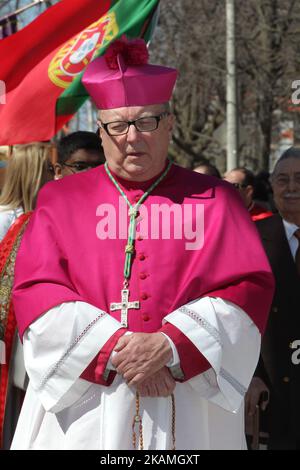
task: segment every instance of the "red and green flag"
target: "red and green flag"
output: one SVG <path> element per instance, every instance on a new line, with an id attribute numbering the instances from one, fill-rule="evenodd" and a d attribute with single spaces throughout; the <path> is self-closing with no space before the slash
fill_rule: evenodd
<path id="1" fill-rule="evenodd" d="M 81 82 L 82 75 L 88 63 L 104 53 L 110 42 L 125 34 L 130 38 L 143 37 L 148 40 L 151 34 L 159 0 L 61 0 L 38 17 L 24 29 L 0 41 L 0 96 L 0 141 L 0 145 L 10 145 L 51 139 L 74 114 L 86 100 L 88 95 Z"/>

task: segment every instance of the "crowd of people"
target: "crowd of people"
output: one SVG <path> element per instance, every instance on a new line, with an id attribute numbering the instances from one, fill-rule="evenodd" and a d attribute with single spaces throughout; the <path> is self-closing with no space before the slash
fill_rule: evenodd
<path id="1" fill-rule="evenodd" d="M 257 177 L 245 167 L 234 168 L 223 176 L 212 164 L 204 164 L 191 171 L 170 162 L 168 151 L 174 120 L 169 104 L 177 74 L 177 70 L 147 63 L 143 40 L 126 43 L 90 63 L 84 74 L 83 82 L 98 109 L 99 133 L 79 131 L 62 138 L 57 144 L 41 143 L 14 146 L 3 160 L 5 173 L 0 199 L 1 342 L 5 347 L 5 359 L 0 366 L 0 435 L 2 448 L 23 449 L 245 449 L 247 432 L 249 449 L 260 432 L 268 437 L 268 449 L 300 449 L 300 434 L 298 427 L 300 376 L 296 351 L 300 344 L 297 308 L 300 270 L 300 148 L 292 147 L 282 154 L 269 178 Z M 191 243 L 193 234 L 187 230 L 191 219 L 198 232 L 199 243 Z M 261 408 L 261 428 L 255 427 L 254 418 Z"/>

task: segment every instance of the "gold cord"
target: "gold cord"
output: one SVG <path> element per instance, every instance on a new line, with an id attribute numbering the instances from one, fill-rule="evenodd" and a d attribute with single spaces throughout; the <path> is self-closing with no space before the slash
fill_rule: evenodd
<path id="1" fill-rule="evenodd" d="M 136 411 L 135 415 L 133 419 L 132 427 L 133 435 L 133 447 L 136 451 L 136 445 L 137 441 L 136 437 L 135 426 L 138 425 L 139 439 L 139 446 L 140 450 L 143 450 L 143 435 L 142 418 L 140 414 L 140 403 L 139 394 L 140 393 L 136 392 Z"/>
<path id="2" fill-rule="evenodd" d="M 172 450 L 176 450 L 176 431 L 175 433 L 176 425 L 176 417 L 175 398 L 173 392 L 171 396 L 172 406 L 172 445 L 173 443 L 171 451 Z"/>
<path id="3" fill-rule="evenodd" d="M 133 419 L 132 428 L 132 437 L 133 447 L 135 451 L 137 448 L 137 438 L 135 428 L 136 425 L 138 425 L 139 445 L 139 450 L 144 450 L 143 431 L 142 417 L 140 413 L 140 397 L 138 392 L 136 392 L 136 397 L 135 401 L 136 407 L 136 411 Z M 172 433 L 172 451 L 176 450 L 176 435 L 175 431 L 176 427 L 176 416 L 175 399 L 174 394 L 171 395 L 172 417 L 171 431 Z"/>

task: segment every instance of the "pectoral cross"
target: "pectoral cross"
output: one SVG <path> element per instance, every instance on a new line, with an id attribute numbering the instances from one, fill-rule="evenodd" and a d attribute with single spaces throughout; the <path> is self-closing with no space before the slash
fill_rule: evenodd
<path id="1" fill-rule="evenodd" d="M 111 303 L 110 306 L 110 311 L 122 310 L 121 311 L 121 324 L 124 328 L 128 326 L 128 310 L 131 309 L 139 309 L 140 307 L 140 302 L 138 301 L 128 302 L 129 296 L 129 290 L 125 288 L 125 289 L 121 290 L 121 303 Z"/>

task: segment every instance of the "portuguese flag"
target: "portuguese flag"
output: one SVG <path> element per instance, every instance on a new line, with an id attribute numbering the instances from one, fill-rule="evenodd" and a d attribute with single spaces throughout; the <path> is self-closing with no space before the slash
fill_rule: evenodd
<path id="1" fill-rule="evenodd" d="M 82 75 L 88 63 L 103 53 L 111 42 L 124 34 L 130 38 L 143 37 L 147 40 L 151 34 L 159 0 L 61 0 L 38 17 L 24 29 L 0 41 L 0 145 L 11 145 L 51 139 L 82 105 L 88 97 L 87 93 L 81 82 Z"/>

